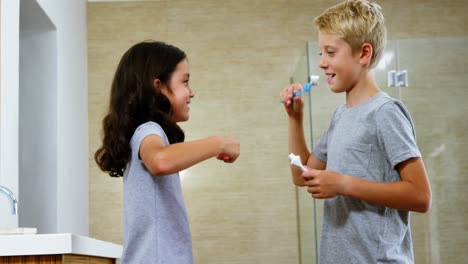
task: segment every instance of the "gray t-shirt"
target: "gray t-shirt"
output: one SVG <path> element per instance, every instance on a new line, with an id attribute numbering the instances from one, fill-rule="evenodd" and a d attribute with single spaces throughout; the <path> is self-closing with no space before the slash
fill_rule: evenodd
<path id="1" fill-rule="evenodd" d="M 124 208 L 123 212 L 124 222 L 124 245 L 121 264 L 193 264 L 191 235 L 179 177 L 179 173 L 163 176 L 153 176 L 146 168 L 143 162 L 139 157 L 140 144 L 147 135 L 156 135 L 162 138 L 167 146 L 169 143 L 166 135 L 158 123 L 148 122 L 139 126 L 134 133 L 130 142 L 132 155 L 124 173 Z"/>
<path id="2" fill-rule="evenodd" d="M 395 166 L 400 163 L 414 157 L 422 157 L 416 145 L 416 138 L 414 126 L 408 111 L 401 102 L 390 97 L 385 92 L 380 92 L 367 101 L 349 109 L 344 105 L 339 106 L 335 111 L 329 126 L 313 150 L 315 156 L 327 164 L 327 169 L 371 181 L 380 182 L 394 182 L 402 180 Z M 410 226 L 409 212 L 386 207 L 345 196 L 338 196 L 324 201 L 322 232 L 320 246 L 320 264 L 404 263 L 414 263 Z"/>

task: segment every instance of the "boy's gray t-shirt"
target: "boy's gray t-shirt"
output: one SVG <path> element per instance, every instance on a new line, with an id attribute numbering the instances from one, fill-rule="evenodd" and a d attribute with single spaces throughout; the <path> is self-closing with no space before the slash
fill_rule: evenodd
<path id="1" fill-rule="evenodd" d="M 406 108 L 401 102 L 390 97 L 385 92 L 379 92 L 369 100 L 349 109 L 343 104 L 335 110 L 330 124 L 313 150 L 315 156 L 327 164 L 325 169 L 371 181 L 382 182 L 393 182 L 400 181 L 400 175 L 394 166 L 413 157 L 422 157 L 417 147 L 414 125 Z M 338 196 L 324 200 L 324 212 L 320 245 L 320 264 L 334 264 L 345 263 L 349 264 L 376 263 L 414 263 L 409 218 L 409 212 L 386 207 L 345 196 Z"/>
<path id="2" fill-rule="evenodd" d="M 127 165 L 124 175 L 124 192 L 124 208 L 123 212 L 124 222 L 124 245 L 121 264 L 193 264 L 191 235 L 179 177 L 179 173 L 163 176 L 153 176 L 145 167 L 144 163 L 139 157 L 140 144 L 147 135 L 156 135 L 162 138 L 165 144 L 170 145 L 167 137 L 160 125 L 154 122 L 148 122 L 139 126 L 135 131 L 130 142 L 132 152 L 131 160 Z"/>

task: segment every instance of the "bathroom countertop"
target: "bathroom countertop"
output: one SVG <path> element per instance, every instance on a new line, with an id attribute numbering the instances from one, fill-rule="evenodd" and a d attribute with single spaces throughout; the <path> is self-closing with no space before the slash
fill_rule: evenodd
<path id="1" fill-rule="evenodd" d="M 15 256 L 38 255 L 65 254 L 73 254 L 93 256 L 117 259 L 121 257 L 122 250 L 122 246 L 112 243 L 99 240 L 84 236 L 66 233 L 61 233 L 57 234 L 46 234 L 24 235 L 0 235 L 0 256 Z"/>

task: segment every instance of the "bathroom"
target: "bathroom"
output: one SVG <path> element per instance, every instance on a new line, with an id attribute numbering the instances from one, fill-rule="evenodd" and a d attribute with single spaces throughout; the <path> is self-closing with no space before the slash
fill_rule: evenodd
<path id="1" fill-rule="evenodd" d="M 61 175 L 54 188 L 59 189 L 73 184 L 86 185 L 52 209 L 58 212 L 57 228 L 40 232 L 72 232 L 118 244 L 122 244 L 122 180 L 109 177 L 98 170 L 92 156 L 99 144 L 101 120 L 106 110 L 110 85 L 115 68 L 122 53 L 133 43 L 147 39 L 161 40 L 177 45 L 187 53 L 190 64 L 191 84 L 196 94 L 191 104 L 191 121 L 182 124 L 187 140 L 202 138 L 209 135 L 226 134 L 238 136 L 241 142 L 241 154 L 237 162 L 228 166 L 219 166 L 216 159 L 200 164 L 182 172 L 182 185 L 191 226 L 196 263 L 315 263 L 313 199 L 303 190 L 292 185 L 287 155 L 287 118 L 278 100 L 279 91 L 293 80 L 306 81 L 306 43 L 311 43 L 310 66 L 321 79 L 320 84 L 312 90 L 313 140 L 317 140 L 326 125 L 335 106 L 344 101 L 344 96 L 331 94 L 320 71 L 316 72 L 317 34 L 311 20 L 326 8 L 341 1 L 298 0 L 294 1 L 269 0 L 245 1 L 188 0 L 130 1 L 77 1 L 78 10 L 85 13 L 86 31 L 84 50 L 75 50 L 87 65 L 86 80 L 78 79 L 71 74 L 59 79 L 56 90 L 68 83 L 64 79 L 69 78 L 75 90 L 69 94 L 58 93 L 59 109 L 73 108 L 74 122 L 63 116 L 58 116 L 55 125 L 59 141 L 52 155 L 59 159 L 69 156 L 77 157 L 76 166 L 71 158 L 55 164 L 54 175 Z M 412 213 L 412 227 L 416 263 L 463 263 L 467 257 L 468 210 L 463 206 L 468 183 L 464 176 L 468 171 L 467 161 L 468 125 L 465 87 L 468 52 L 467 1 L 377 0 L 386 18 L 390 51 L 398 47 L 400 68 L 408 70 L 409 87 L 381 87 L 385 91 L 401 99 L 408 107 L 415 122 L 418 141 L 428 172 L 433 193 L 432 209 L 426 214 Z M 2 141 L 0 185 L 5 185 L 4 168 L 8 162 L 5 152 L 4 116 L 2 112 Z M 78 204 L 82 215 L 72 220 L 64 217 Z M 381 84 L 387 84 L 387 69 L 376 72 Z M 74 71 L 83 66 L 57 61 Z M 8 203 L 0 196 L 0 209 L 8 210 Z M 320 228 L 320 201 L 317 201 L 317 224 Z M 20 223 L 22 198 L 20 189 L 19 201 Z M 1 99 L 6 97 L 2 81 Z M 21 165 L 18 174 L 23 178 Z"/>

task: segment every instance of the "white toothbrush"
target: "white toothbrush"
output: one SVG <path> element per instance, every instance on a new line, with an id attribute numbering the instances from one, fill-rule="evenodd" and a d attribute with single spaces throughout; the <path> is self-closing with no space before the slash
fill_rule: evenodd
<path id="1" fill-rule="evenodd" d="M 291 161 L 291 165 L 293 165 L 299 167 L 303 172 L 307 170 L 304 166 L 301 161 L 300 156 L 296 155 L 292 153 L 291 153 L 287 156 L 289 157 Z"/>

